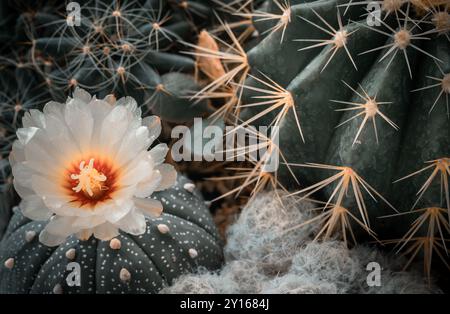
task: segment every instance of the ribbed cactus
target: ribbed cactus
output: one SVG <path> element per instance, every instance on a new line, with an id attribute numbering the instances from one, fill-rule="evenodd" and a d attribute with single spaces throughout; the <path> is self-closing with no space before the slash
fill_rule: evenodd
<path id="1" fill-rule="evenodd" d="M 198 116 L 203 116 L 212 110 L 208 100 L 193 102 L 189 97 L 199 88 L 194 76 L 196 66 L 194 58 L 182 53 L 185 48 L 184 42 L 193 42 L 202 28 L 212 24 L 217 17 L 213 14 L 214 3 L 194 0 L 179 1 L 155 0 L 129 1 L 92 1 L 76 1 L 80 5 L 78 15 L 74 6 L 69 6 L 69 2 L 15 1 L 3 1 L 0 8 L 0 41 L 2 45 L 0 56 L 0 190 L 6 208 L 18 203 L 13 191 L 11 171 L 7 160 L 24 112 L 30 109 L 41 109 L 45 103 L 51 100 L 63 102 L 75 87 L 80 87 L 100 97 L 111 93 L 117 97 L 133 96 L 142 107 L 144 114 L 156 113 L 166 122 L 185 123 Z M 0 210 L 1 221 L 7 221 L 11 210 Z M 219 8 L 217 16 L 231 15 Z M 0 236 L 4 226 L 0 225 Z"/>
<path id="2" fill-rule="evenodd" d="M 194 73 L 194 59 L 179 54 L 180 42 L 193 40 L 197 30 L 211 21 L 212 11 L 210 4 L 197 1 L 174 1 L 149 0 L 145 1 L 116 1 L 112 2 L 94 1 L 80 1 L 80 16 L 79 25 L 70 26 L 66 23 L 77 23 L 76 16 L 68 14 L 66 18 L 60 18 L 67 15 L 66 6 L 54 6 L 44 7 L 42 12 L 38 11 L 30 18 L 28 36 L 32 46 L 43 54 L 49 65 L 40 70 L 54 99 L 63 100 L 67 91 L 75 86 L 79 86 L 102 97 L 113 92 L 117 95 L 131 95 L 148 110 L 162 106 L 177 109 L 185 114 L 181 118 L 182 122 L 186 122 L 206 106 L 206 102 L 198 103 L 194 106 L 185 98 L 179 99 L 197 88 L 193 77 L 181 73 Z M 188 82 L 175 87 L 175 94 L 173 84 L 169 88 L 164 75 L 168 72 L 172 72 L 171 79 Z M 197 110 L 180 110 L 180 108 L 192 106 Z"/>
<path id="3" fill-rule="evenodd" d="M 109 241 L 102 241 L 92 238 L 86 241 L 82 241 L 73 236 L 57 247 L 47 247 L 39 242 L 39 235 L 46 223 L 33 221 L 25 218 L 18 209 L 12 218 L 0 247 L 0 293 L 155 293 L 180 275 L 194 270 L 201 266 L 212 270 L 220 267 L 222 259 L 221 245 L 216 229 L 206 206 L 191 182 L 180 176 L 175 186 L 167 191 L 155 193 L 154 198 L 162 202 L 164 210 L 160 217 L 147 220 L 147 230 L 143 235 L 137 236 L 123 233 Z M 74 276 L 73 269 L 66 266 L 75 261 L 79 266 L 80 285 L 69 286 L 70 279 L 75 282 Z"/>
<path id="4" fill-rule="evenodd" d="M 337 235 L 347 242 L 366 239 L 389 240 L 414 257 L 422 248 L 425 255 L 425 270 L 430 275 L 432 250 L 446 263 L 446 244 L 450 237 L 449 218 L 450 205 L 449 190 L 450 122 L 449 118 L 450 68 L 450 18 L 447 1 L 377 1 L 382 11 L 370 14 L 366 8 L 369 3 L 343 0 L 290 1 L 274 0 L 264 4 L 256 11 L 236 13 L 251 19 L 260 36 L 248 49 L 231 35 L 233 50 L 225 47 L 219 52 L 203 49 L 210 59 L 221 60 L 226 71 L 198 94 L 198 98 L 233 89 L 234 100 L 223 116 L 237 127 L 275 125 L 279 127 L 279 144 L 268 139 L 266 144 L 280 155 L 281 166 L 276 173 L 266 173 L 261 163 L 253 163 L 254 167 L 247 170 L 243 185 L 256 184 L 255 191 L 267 185 L 290 190 L 293 194 L 320 199 L 318 216 L 309 222 L 321 224 L 317 238 L 329 238 Z"/>

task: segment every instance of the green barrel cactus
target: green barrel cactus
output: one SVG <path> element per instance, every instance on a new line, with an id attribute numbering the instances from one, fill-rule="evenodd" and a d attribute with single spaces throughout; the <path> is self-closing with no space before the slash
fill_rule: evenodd
<path id="1" fill-rule="evenodd" d="M 0 246 L 0 293 L 155 293 L 182 274 L 193 271 L 200 266 L 213 270 L 219 268 L 222 262 L 222 251 L 218 233 L 207 208 L 192 182 L 179 175 L 176 185 L 168 190 L 151 195 L 162 202 L 164 210 L 160 217 L 147 220 L 147 229 L 144 234 L 137 236 L 123 233 L 109 241 L 103 241 L 92 238 L 82 241 L 73 236 L 57 247 L 48 247 L 40 243 L 38 237 L 46 223 L 30 220 L 24 217 L 19 210 L 15 211 Z M 76 285 L 77 279 L 69 263 L 77 263 L 79 267 L 79 286 Z"/>
<path id="2" fill-rule="evenodd" d="M 248 50 L 230 34 L 233 49 L 224 47 L 221 54 L 208 49 L 204 51 L 212 59 L 218 59 L 225 65 L 232 64 L 225 73 L 200 92 L 206 97 L 219 91 L 234 89 L 235 101 L 222 117 L 238 129 L 247 126 L 278 126 L 278 143 L 272 138 L 265 139 L 267 145 L 280 156 L 280 167 L 275 173 L 267 173 L 262 162 L 253 162 L 254 167 L 249 169 L 243 185 L 256 184 L 255 191 L 264 184 L 287 190 L 294 194 L 314 198 L 320 202 L 317 217 L 309 221 L 322 224 L 316 237 L 329 238 L 338 235 L 346 242 L 389 239 L 414 257 L 421 248 L 425 253 L 425 267 L 429 273 L 432 250 L 445 260 L 446 242 L 450 239 L 449 217 L 450 208 L 449 185 L 450 128 L 449 111 L 450 77 L 450 20 L 448 1 L 377 1 L 381 11 L 368 12 L 368 2 L 341 0 L 291 1 L 272 0 L 253 12 L 237 13 L 251 18 L 259 34 L 259 42 Z"/>

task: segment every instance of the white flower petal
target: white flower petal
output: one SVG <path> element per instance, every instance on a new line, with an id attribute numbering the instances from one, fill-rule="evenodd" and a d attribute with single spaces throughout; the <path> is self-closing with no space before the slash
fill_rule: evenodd
<path id="1" fill-rule="evenodd" d="M 93 215 L 92 216 L 86 217 L 81 217 L 75 218 L 72 224 L 73 227 L 79 230 L 82 229 L 90 229 L 102 224 L 106 222 L 105 218 L 103 216 Z"/>
<path id="2" fill-rule="evenodd" d="M 57 246 L 61 244 L 66 240 L 67 236 L 60 236 L 49 233 L 44 229 L 40 234 L 39 237 L 39 241 L 43 244 L 47 246 L 52 247 Z"/>
<path id="3" fill-rule="evenodd" d="M 25 112 L 25 113 L 22 119 L 22 124 L 24 128 L 33 127 L 41 128 L 45 128 L 45 115 L 41 112 L 38 110 L 34 109 L 30 109 L 29 112 Z"/>
<path id="4" fill-rule="evenodd" d="M 70 217 L 88 217 L 95 216 L 96 214 L 97 213 L 90 208 L 82 207 L 80 207 L 75 203 L 68 202 L 59 207 L 51 207 L 52 211 L 59 216 Z M 44 202 L 45 204 L 45 199 Z"/>
<path id="5" fill-rule="evenodd" d="M 112 153 L 115 149 L 115 147 L 121 143 L 125 133 L 127 131 L 129 124 L 129 120 L 128 118 L 129 112 L 127 112 L 126 108 L 122 106 L 115 106 L 104 119 L 101 125 L 99 141 L 103 148 L 111 152 Z"/>
<path id="6" fill-rule="evenodd" d="M 121 183 L 125 186 L 137 185 L 139 183 L 143 181 L 151 174 L 152 170 L 150 163 L 146 160 L 141 159 L 141 160 L 137 159 L 137 160 L 133 162 L 126 168 L 124 170 L 125 173 L 121 179 Z"/>
<path id="7" fill-rule="evenodd" d="M 137 210 L 133 210 L 115 224 L 116 226 L 125 232 L 129 233 L 133 235 L 139 235 L 143 234 L 146 230 L 146 223 L 145 216 Z"/>
<path id="8" fill-rule="evenodd" d="M 20 184 L 20 185 L 27 188 L 32 189 L 32 185 L 31 180 L 32 175 L 37 174 L 35 171 L 30 168 L 26 166 L 26 162 L 20 162 L 22 163 L 17 163 L 12 166 L 12 172 L 14 179 L 21 183 Z"/>
<path id="9" fill-rule="evenodd" d="M 152 148 L 149 152 L 150 155 L 155 165 L 158 165 L 163 163 L 169 150 L 167 144 L 163 143 L 161 143 Z"/>
<path id="10" fill-rule="evenodd" d="M 162 127 L 161 126 L 161 121 L 159 117 L 157 116 L 147 116 L 149 117 L 145 117 L 142 121 L 142 125 L 147 127 L 149 130 L 149 136 L 151 143 L 157 138 L 158 138 L 161 132 Z"/>
<path id="11" fill-rule="evenodd" d="M 87 241 L 93 233 L 93 229 L 85 229 L 76 233 L 76 235 L 79 239 L 83 241 Z"/>
<path id="12" fill-rule="evenodd" d="M 70 130 L 73 137 L 82 152 L 86 152 L 89 150 L 93 128 L 94 123 L 92 115 L 89 109 L 87 104 L 80 100 L 76 98 L 67 104 L 65 112 L 65 121 Z"/>
<path id="13" fill-rule="evenodd" d="M 25 161 L 24 145 L 19 142 L 18 140 L 13 143 L 11 152 L 9 156 L 9 161 L 12 166 L 16 164 L 17 163 Z"/>
<path id="14" fill-rule="evenodd" d="M 147 180 L 143 181 L 140 182 L 136 187 L 136 189 L 134 193 L 134 196 L 144 198 L 142 197 L 147 197 L 151 195 L 160 185 L 162 180 L 162 177 L 159 171 L 153 171 L 152 169 L 152 174 L 149 176 Z"/>
<path id="15" fill-rule="evenodd" d="M 92 98 L 90 94 L 83 89 L 76 87 L 73 93 L 73 97 L 74 99 L 78 99 L 84 102 L 84 103 L 88 103 L 90 102 Z"/>
<path id="16" fill-rule="evenodd" d="M 48 142 L 52 147 L 54 151 L 53 156 L 57 156 L 62 158 L 76 154 L 80 153 L 79 146 L 75 141 L 68 127 L 64 121 L 64 119 L 62 119 L 56 115 L 52 114 L 46 116 L 46 138 Z"/>
<path id="17" fill-rule="evenodd" d="M 146 198 L 138 198 L 134 197 L 134 203 L 137 209 L 141 210 L 143 214 L 152 218 L 154 218 L 158 217 L 162 214 L 163 210 L 163 207 L 160 201 L 154 199 Z"/>
<path id="18" fill-rule="evenodd" d="M 35 135 L 40 129 L 36 127 L 28 127 L 26 128 L 21 128 L 17 130 L 17 137 L 21 144 L 24 145 L 28 144 L 28 143 Z"/>
<path id="19" fill-rule="evenodd" d="M 113 238 L 119 235 L 119 229 L 113 225 L 109 223 L 105 223 L 103 224 L 98 226 L 94 228 L 94 236 L 98 239 L 105 241 L 111 240 Z"/>
<path id="20" fill-rule="evenodd" d="M 63 113 L 65 109 L 66 105 L 64 104 L 52 101 L 50 101 L 44 106 L 43 111 L 46 117 L 46 119 L 49 115 L 56 116 L 62 121 L 64 121 L 64 115 Z"/>
<path id="21" fill-rule="evenodd" d="M 154 169 L 156 169 L 160 172 L 162 179 L 159 186 L 156 190 L 157 191 L 165 190 L 166 189 L 171 187 L 175 184 L 177 176 L 177 173 L 173 166 L 169 164 L 161 164 Z"/>
<path id="22" fill-rule="evenodd" d="M 111 105 L 115 105 L 117 100 L 116 101 L 116 97 L 114 95 L 110 94 L 111 95 L 106 95 L 103 100 L 104 101 Z"/>
<path id="23" fill-rule="evenodd" d="M 72 225 L 76 218 L 70 217 L 53 216 L 50 220 L 49 222 L 44 229 L 46 232 L 56 236 L 63 236 L 67 237 L 80 229 L 77 229 Z"/>
<path id="24" fill-rule="evenodd" d="M 53 148 L 46 138 L 45 132 L 41 130 L 38 130 L 31 140 L 26 144 L 24 150 L 26 162 L 28 167 L 30 168 L 49 175 L 54 175 L 57 173 L 56 169 L 61 165 L 55 157 L 57 158 L 61 156 L 53 152 Z"/>
<path id="25" fill-rule="evenodd" d="M 121 201 L 116 201 L 113 205 L 109 206 L 107 211 L 105 211 L 104 215 L 105 219 L 109 222 L 114 223 L 118 222 L 119 220 L 123 218 L 130 212 L 134 209 L 134 202 L 130 199 L 129 198 Z"/>
<path id="26" fill-rule="evenodd" d="M 128 112 L 129 112 L 134 116 L 140 119 L 141 113 L 140 109 L 139 109 L 137 104 L 134 98 L 128 96 L 120 98 L 116 103 L 116 106 L 122 106 L 126 108 Z"/>
<path id="27" fill-rule="evenodd" d="M 126 133 L 122 142 L 117 152 L 116 159 L 119 164 L 124 165 L 135 159 L 135 156 L 148 148 L 150 144 L 149 136 L 149 132 L 147 128 L 142 126 L 134 129 L 131 129 Z"/>
<path id="28" fill-rule="evenodd" d="M 39 197 L 35 195 L 31 195 L 23 198 L 19 206 L 21 210 L 23 215 L 28 218 L 34 220 L 43 221 L 47 220 L 51 217 L 52 213 L 48 209 Z"/>
<path id="29" fill-rule="evenodd" d="M 41 198 L 48 208 L 52 209 L 59 208 L 70 201 L 63 191 L 61 187 L 57 186 L 56 184 L 41 176 L 37 175 L 33 175 L 31 179 L 33 189 L 37 194 Z"/>
<path id="30" fill-rule="evenodd" d="M 14 178 L 13 180 L 14 188 L 18 195 L 22 198 L 24 198 L 31 195 L 35 195 L 36 194 L 34 190 L 32 188 L 28 188 L 22 185 L 21 182 Z"/>

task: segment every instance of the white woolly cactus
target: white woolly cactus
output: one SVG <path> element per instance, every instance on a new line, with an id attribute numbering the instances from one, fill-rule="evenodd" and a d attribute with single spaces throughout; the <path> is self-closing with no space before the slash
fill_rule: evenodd
<path id="1" fill-rule="evenodd" d="M 311 239 L 313 229 L 291 228 L 304 224 L 309 218 L 313 205 L 298 198 L 287 199 L 281 204 L 275 193 L 283 193 L 278 191 L 270 193 L 262 193 L 246 206 L 238 220 L 229 228 L 228 242 L 225 248 L 226 263 L 220 272 L 209 272 L 201 269 L 197 274 L 182 275 L 172 286 L 164 288 L 160 293 L 287 293 L 292 294 L 325 293 L 434 293 L 441 292 L 436 287 L 427 285 L 418 271 L 405 272 L 401 270 L 402 258 L 386 255 L 374 247 L 358 246 L 349 250 L 342 242 L 333 240 L 320 243 Z M 369 273 L 366 268 L 370 262 L 378 262 L 381 269 L 381 286 L 369 286 L 366 281 Z"/>

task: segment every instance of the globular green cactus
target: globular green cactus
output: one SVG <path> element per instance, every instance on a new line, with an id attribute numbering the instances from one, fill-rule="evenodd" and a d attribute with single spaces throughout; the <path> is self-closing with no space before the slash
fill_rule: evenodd
<path id="1" fill-rule="evenodd" d="M 45 83 L 54 100 L 63 101 L 68 93 L 77 86 L 101 97 L 113 93 L 117 96 L 130 95 L 150 111 L 155 107 L 159 107 L 163 104 L 160 98 L 164 97 L 164 105 L 179 112 L 177 119 L 187 123 L 192 117 L 186 108 L 192 108 L 197 112 L 204 114 L 208 106 L 206 100 L 194 103 L 187 96 L 199 88 L 193 76 L 195 65 L 194 59 L 180 53 L 181 41 L 192 42 L 200 29 L 212 23 L 214 16 L 211 4 L 193 0 L 183 1 L 151 0 L 129 1 L 89 1 L 77 1 L 79 9 L 64 3 L 45 3 L 41 2 L 10 4 L 4 14 L 9 17 L 3 21 L 16 30 L 15 34 L 9 32 L 10 41 L 5 50 L 6 57 L 11 59 L 10 55 L 20 47 L 25 47 L 29 50 L 28 59 L 35 71 Z M 171 73 L 172 79 L 180 83 L 180 86 L 170 85 L 178 92 L 165 97 L 172 90 L 164 85 L 164 77 L 165 73 Z M 187 91 L 186 84 L 191 88 Z M 168 115 L 167 120 L 174 116 Z"/>
<path id="2" fill-rule="evenodd" d="M 179 175 L 176 185 L 165 191 L 156 193 L 152 196 L 162 202 L 164 210 L 160 217 L 147 220 L 147 231 L 139 237 L 123 233 L 109 241 L 102 241 L 92 238 L 83 242 L 72 235 L 58 247 L 48 247 L 40 243 L 38 237 L 46 223 L 36 221 L 32 221 L 24 217 L 19 210 L 15 211 L 0 247 L 0 293 L 155 293 L 181 275 L 194 270 L 200 266 L 213 270 L 221 266 L 222 260 L 221 243 L 208 209 L 191 181 Z M 77 280 L 73 269 L 67 266 L 74 262 L 79 264 L 80 285 L 68 285 Z"/>
<path id="3" fill-rule="evenodd" d="M 295 194 L 320 200 L 318 216 L 310 221 L 321 224 L 317 237 L 328 238 L 338 235 L 348 242 L 367 239 L 389 239 L 414 257 L 420 249 L 424 249 L 426 273 L 430 272 L 432 250 L 446 263 L 446 243 L 450 237 L 449 219 L 450 129 L 448 100 L 450 92 L 450 20 L 448 1 L 379 1 L 381 12 L 369 13 L 366 8 L 368 3 L 343 0 L 290 1 L 272 0 L 251 13 L 240 14 L 251 18 L 260 35 L 260 42 L 247 51 L 242 43 L 233 39 L 232 48 L 224 48 L 221 52 L 207 51 L 209 58 L 221 60 L 224 65 L 233 62 L 226 72 L 199 93 L 198 97 L 234 88 L 236 98 L 224 119 L 240 128 L 249 125 L 279 127 L 279 143 L 267 141 L 269 146 L 279 154 L 281 163 L 277 173 L 267 173 L 261 163 L 255 163 L 243 185 L 256 184 L 255 190 L 261 189 L 261 184 L 276 186 Z"/>

